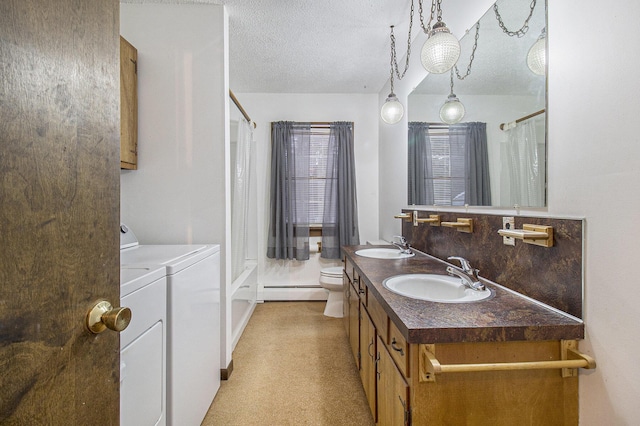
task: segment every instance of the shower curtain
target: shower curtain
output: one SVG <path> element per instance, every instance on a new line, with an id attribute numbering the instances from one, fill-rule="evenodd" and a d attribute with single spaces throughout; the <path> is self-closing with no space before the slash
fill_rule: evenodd
<path id="1" fill-rule="evenodd" d="M 251 144 L 253 136 L 253 128 L 252 124 L 243 118 L 239 118 L 238 125 L 235 161 L 233 166 L 232 189 L 231 236 L 231 241 L 232 253 L 231 257 L 232 269 L 232 282 L 244 271 L 247 254 L 247 237 L 248 215 L 251 151 Z"/>
<path id="2" fill-rule="evenodd" d="M 538 132 L 535 127 L 540 125 L 539 120 L 528 120 L 520 123 L 509 125 L 505 132 L 506 140 L 502 145 L 501 154 L 502 171 L 501 176 L 501 204 L 508 206 L 518 205 L 524 207 L 545 207 L 545 180 L 546 174 L 545 147 L 544 132 Z"/>

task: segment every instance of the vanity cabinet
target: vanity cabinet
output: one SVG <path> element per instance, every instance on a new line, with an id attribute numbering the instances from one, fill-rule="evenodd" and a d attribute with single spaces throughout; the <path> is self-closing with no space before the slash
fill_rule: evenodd
<path id="1" fill-rule="evenodd" d="M 345 274 L 345 313 L 348 312 L 347 329 L 349 339 L 372 415 L 378 425 L 405 425 L 409 415 L 409 387 L 405 379 L 408 354 L 405 347 L 394 338 L 394 346 L 390 350 L 388 345 L 390 329 L 388 317 L 382 308 L 368 291 L 366 286 L 357 275 L 350 262 L 345 261 Z M 397 358 L 403 366 L 403 371 L 399 370 L 393 358 Z M 390 351 L 398 352 L 391 356 Z"/>
<path id="2" fill-rule="evenodd" d="M 349 338 L 372 414 L 378 426 L 417 425 L 511 425 L 515 424 L 578 425 L 578 377 L 576 368 L 531 367 L 576 358 L 577 340 L 523 340 L 499 341 L 419 342 L 411 343 L 395 316 L 387 312 L 388 306 L 376 286 L 369 281 L 366 269 L 361 276 L 348 255 L 345 259 L 345 310 L 349 315 L 345 322 Z M 429 310 L 420 311 L 419 317 L 429 318 Z"/>
<path id="3" fill-rule="evenodd" d="M 137 169 L 137 150 L 138 128 L 138 110 L 137 87 L 137 49 L 120 35 L 120 89 L 121 111 L 121 130 L 120 165 L 121 169 L 128 169 L 133 170 Z"/>

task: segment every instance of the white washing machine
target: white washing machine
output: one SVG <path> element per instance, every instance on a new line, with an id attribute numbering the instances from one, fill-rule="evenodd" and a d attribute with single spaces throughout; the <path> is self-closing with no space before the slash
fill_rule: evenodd
<path id="1" fill-rule="evenodd" d="M 165 267 L 167 283 L 167 424 L 177 426 L 199 426 L 204 418 L 212 401 L 220 386 L 221 319 L 220 290 L 220 246 L 216 244 L 190 245 L 140 245 L 135 236 L 126 226 L 121 225 L 121 265 L 144 265 L 155 264 Z"/>
<path id="2" fill-rule="evenodd" d="M 166 425 L 166 302 L 167 295 L 166 284 L 166 268 L 156 265 L 152 266 L 122 266 L 120 271 L 121 283 L 121 306 L 128 306 L 133 313 L 129 326 L 120 333 L 121 356 L 120 361 L 120 425 L 125 426 L 149 425 L 162 426 Z"/>

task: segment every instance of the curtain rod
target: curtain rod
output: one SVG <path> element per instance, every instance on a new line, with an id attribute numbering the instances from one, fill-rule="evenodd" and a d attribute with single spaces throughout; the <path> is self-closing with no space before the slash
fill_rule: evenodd
<path id="1" fill-rule="evenodd" d="M 332 122 L 295 122 L 295 124 L 308 124 L 312 126 L 313 127 L 324 127 L 322 126 L 328 127 L 332 125 L 334 123 Z M 351 122 L 347 122 L 352 124 L 353 127 L 355 123 Z M 272 122 L 272 126 L 273 124 L 275 122 Z"/>
<path id="2" fill-rule="evenodd" d="M 542 109 L 538 111 L 520 118 L 515 120 L 514 122 L 510 122 L 516 124 L 534 117 L 541 114 L 545 113 L 547 111 L 544 109 Z M 499 126 L 501 130 L 505 130 L 505 126 L 511 123 L 503 123 Z"/>
<path id="3" fill-rule="evenodd" d="M 229 93 L 229 95 L 231 99 L 240 111 L 246 120 L 253 123 L 253 127 L 256 128 L 256 123 L 251 120 L 249 116 L 233 93 L 230 88 Z"/>

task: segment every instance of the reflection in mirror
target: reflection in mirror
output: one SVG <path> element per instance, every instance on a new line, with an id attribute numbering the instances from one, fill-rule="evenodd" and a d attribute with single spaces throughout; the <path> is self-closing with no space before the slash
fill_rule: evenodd
<path id="1" fill-rule="evenodd" d="M 533 73 L 527 65 L 527 55 L 546 28 L 546 0 L 498 0 L 495 7 L 490 8 L 481 18 L 475 53 L 471 54 L 475 40 L 476 30 L 475 24 L 461 40 L 462 51 L 451 86 L 450 73 L 427 75 L 408 97 L 409 135 L 409 160 L 408 205 L 455 205 L 544 207 L 546 203 L 546 76 Z M 465 107 L 465 115 L 459 124 L 446 124 L 441 122 L 440 109 L 449 96 L 452 90 Z M 528 30 L 522 35 L 508 35 L 506 31 L 519 33 L 529 15 Z M 470 74 L 462 80 L 456 76 L 464 77 L 471 55 L 473 60 Z"/>

